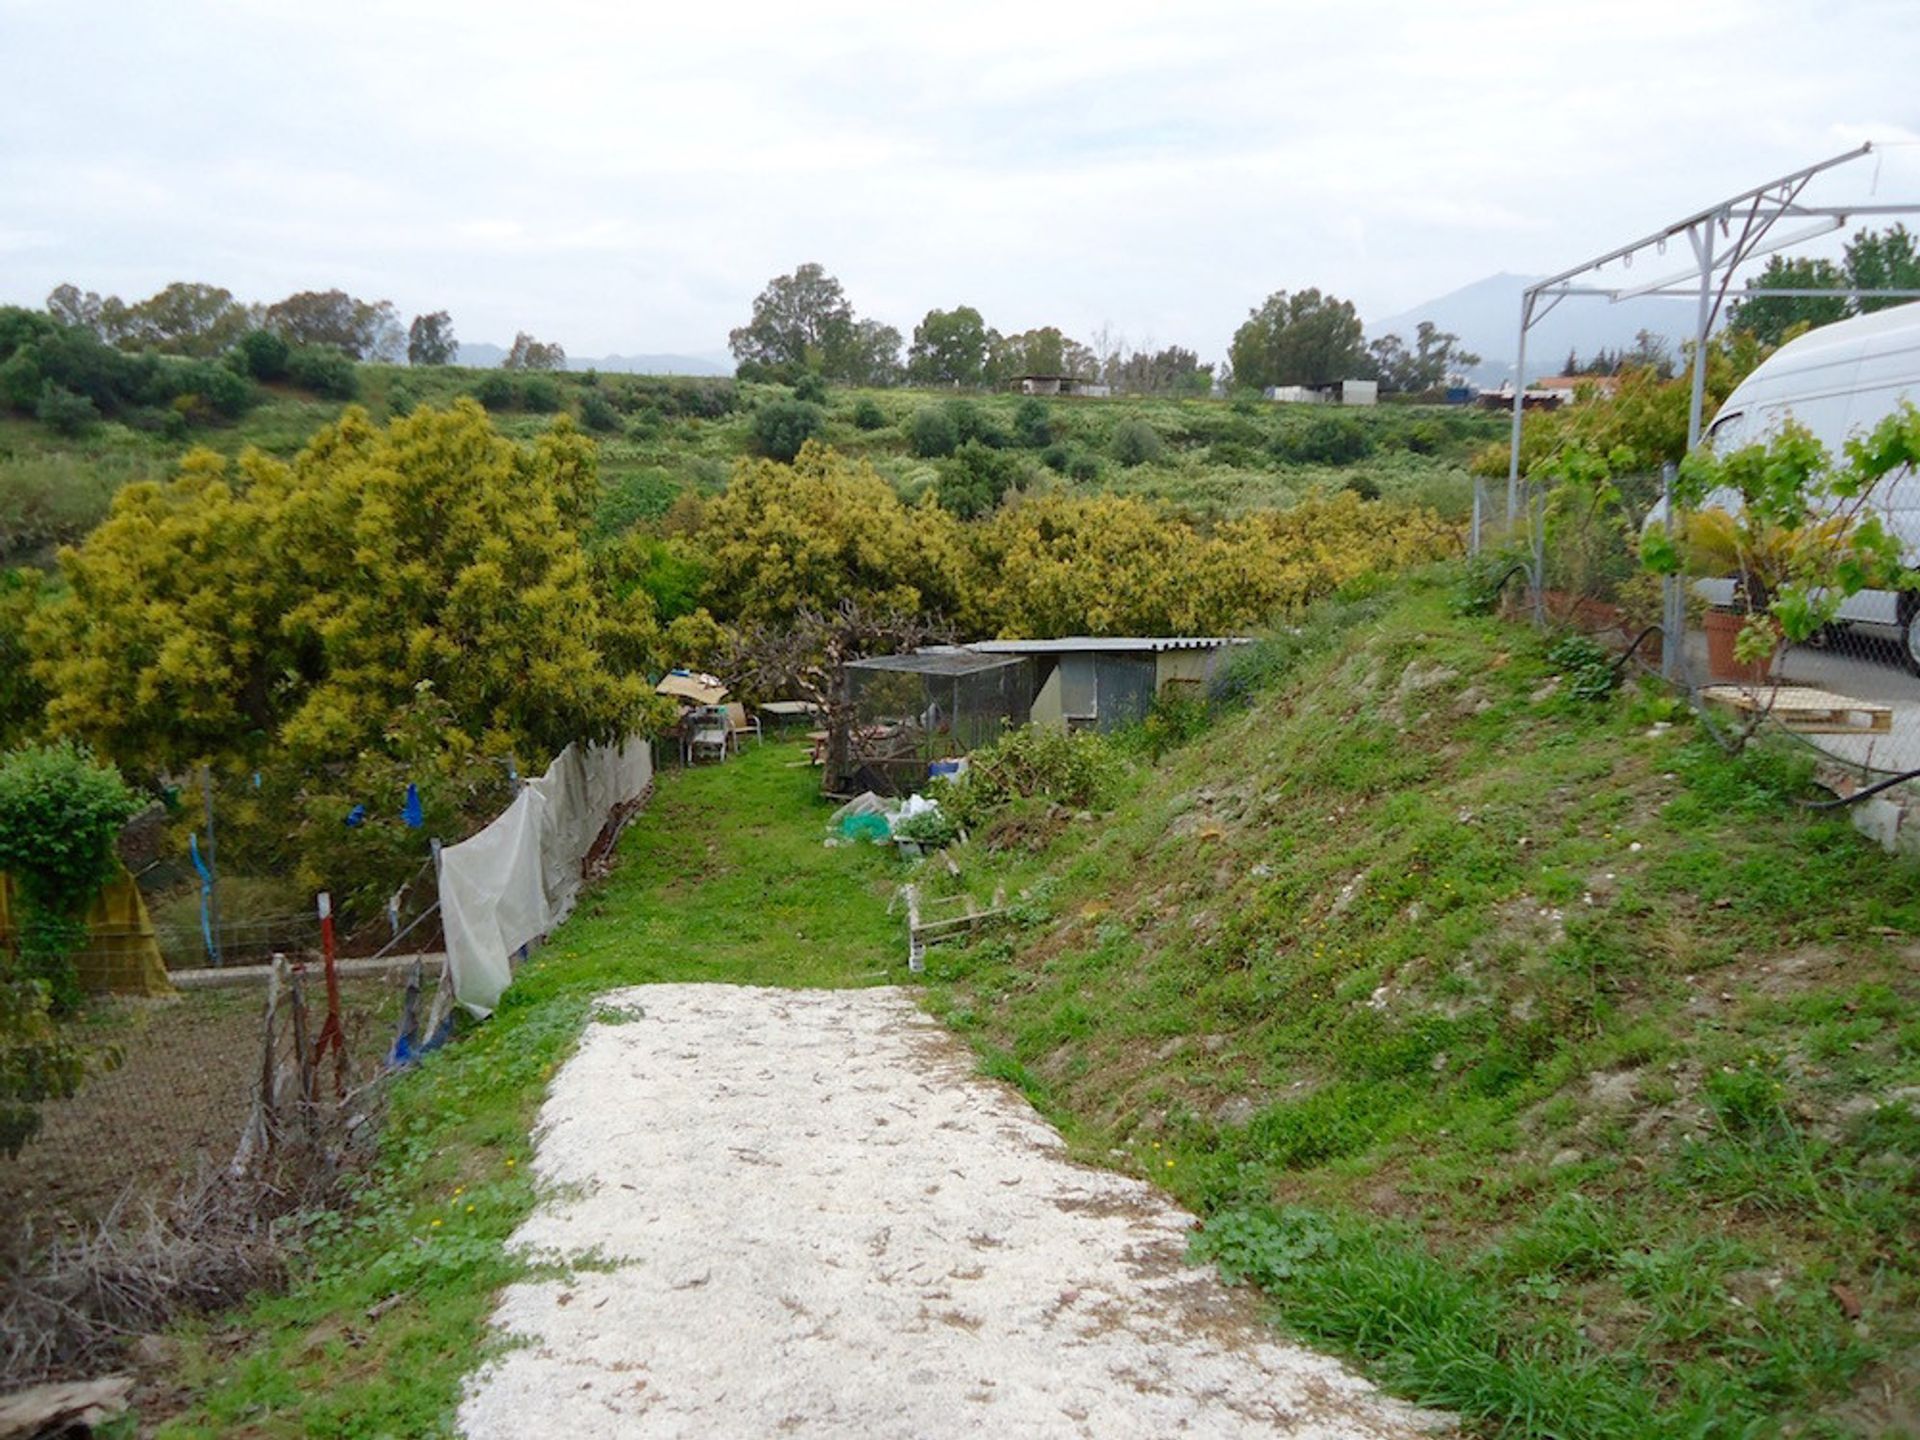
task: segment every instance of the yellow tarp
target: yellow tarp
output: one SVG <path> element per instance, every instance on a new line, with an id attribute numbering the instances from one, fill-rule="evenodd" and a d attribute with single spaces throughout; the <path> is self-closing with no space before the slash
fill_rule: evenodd
<path id="1" fill-rule="evenodd" d="M 74 959 L 79 978 L 86 991 L 151 996 L 174 994 L 158 945 L 154 928 L 140 892 L 133 878 L 123 870 L 100 894 L 86 916 L 89 934 L 85 949 Z M 0 949 L 10 950 L 16 945 L 11 878 L 0 873 Z"/>

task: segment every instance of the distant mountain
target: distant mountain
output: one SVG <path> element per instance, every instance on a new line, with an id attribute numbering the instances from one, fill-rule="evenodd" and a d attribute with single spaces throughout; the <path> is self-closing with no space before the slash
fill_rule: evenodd
<path id="1" fill-rule="evenodd" d="M 572 371 L 596 370 L 612 373 L 699 376 L 731 376 L 733 366 L 709 358 L 677 354 L 651 354 L 617 355 L 600 357 L 569 356 L 567 368 Z M 509 352 L 505 348 L 494 344 L 461 342 L 458 346 L 457 365 L 479 368 L 497 368 Z"/>
<path id="2" fill-rule="evenodd" d="M 1642 328 L 1669 339 L 1678 358 L 1682 339 L 1692 336 L 1693 306 L 1689 300 L 1646 297 L 1615 304 L 1600 297 L 1567 297 L 1530 330 L 1527 345 L 1527 379 L 1560 373 L 1570 349 L 1585 360 L 1599 350 L 1631 348 Z M 1522 291 L 1542 277 L 1500 273 L 1395 315 L 1366 324 L 1369 338 L 1393 332 L 1409 342 L 1421 319 L 1458 335 L 1464 348 L 1483 357 L 1474 378 L 1487 385 L 1511 378 Z"/>

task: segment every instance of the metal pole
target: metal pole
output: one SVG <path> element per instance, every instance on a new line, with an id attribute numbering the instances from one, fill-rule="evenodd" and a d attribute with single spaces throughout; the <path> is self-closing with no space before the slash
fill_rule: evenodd
<path id="1" fill-rule="evenodd" d="M 1670 574 L 1662 578 L 1662 677 L 1670 683 L 1679 683 L 1683 672 L 1682 649 L 1685 642 L 1685 610 L 1681 576 Z M 1670 462 L 1662 466 L 1662 503 L 1665 532 L 1670 539 L 1674 530 L 1673 487 L 1677 468 Z"/>
<path id="2" fill-rule="evenodd" d="M 330 892 L 320 892 L 316 902 L 320 925 L 328 1007 L 328 1013 L 312 1051 L 312 1064 L 316 1071 L 323 1056 L 330 1050 L 334 1053 L 336 1096 L 345 1096 L 347 1061 L 345 1049 L 339 985 L 335 953 L 335 937 Z"/>
<path id="3" fill-rule="evenodd" d="M 1690 451 L 1700 440 L 1703 415 L 1707 336 L 1712 310 L 1713 282 L 1714 220 L 1709 216 L 1698 226 L 1704 238 L 1689 236 L 1700 262 L 1701 274 L 1692 364 L 1687 446 Z"/>
<path id="4" fill-rule="evenodd" d="M 1524 370 L 1527 334 L 1530 328 L 1535 297 L 1532 291 L 1527 291 L 1523 296 L 1515 366 L 1515 386 L 1507 496 L 1507 521 L 1510 527 L 1517 519 L 1519 512 L 1519 475 L 1525 387 Z"/>
<path id="5" fill-rule="evenodd" d="M 1469 554 L 1476 557 L 1480 554 L 1484 519 L 1484 479 L 1476 474 L 1473 481 L 1472 514 L 1470 536 Z"/>
<path id="6" fill-rule="evenodd" d="M 1544 570 L 1545 487 L 1528 484 L 1528 515 L 1532 541 L 1532 568 L 1531 581 L 1533 617 L 1536 628 L 1544 630 L 1546 626 L 1546 614 L 1544 606 Z"/>
<path id="7" fill-rule="evenodd" d="M 208 908 L 209 936 L 212 952 L 210 958 L 216 967 L 224 964 L 220 935 L 221 930 L 218 894 L 217 844 L 215 830 L 215 811 L 210 766 L 204 763 L 202 768 L 204 811 L 207 834 L 206 863 L 208 874 Z"/>

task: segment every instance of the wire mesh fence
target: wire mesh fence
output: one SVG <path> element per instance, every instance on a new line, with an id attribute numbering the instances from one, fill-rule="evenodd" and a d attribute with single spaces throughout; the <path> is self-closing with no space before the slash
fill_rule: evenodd
<path id="1" fill-rule="evenodd" d="M 42 1104 L 40 1133 L 11 1161 L 0 1161 L 0 1203 L 15 1221 L 51 1230 L 95 1225 L 118 1206 L 168 1198 L 200 1173 L 230 1165 L 259 1093 L 262 1073 L 264 985 L 227 988 L 187 990 L 165 999 L 120 998 L 92 1005 L 76 1033 L 91 1057 L 86 1078 L 75 1096 Z M 401 1011 L 403 976 L 352 976 L 341 983 L 341 1016 L 349 1082 L 357 1085 L 376 1073 L 392 1042 Z M 307 1006 L 324 1016 L 325 998 L 317 966 L 305 972 Z M 283 1052 L 294 1044 L 290 1028 L 276 1042 Z"/>
<path id="2" fill-rule="evenodd" d="M 274 953 L 311 954 L 317 947 L 316 891 L 331 891 L 341 924 L 342 954 L 372 955 L 406 932 L 414 949 L 437 949 L 440 939 L 432 914 L 437 897 L 432 868 L 434 839 L 455 843 L 498 810 L 512 791 L 507 778 L 473 796 L 474 815 L 440 803 L 410 810 L 404 790 L 391 804 L 342 796 L 318 800 L 271 775 L 202 771 L 183 778 L 124 832 L 119 850 L 139 888 L 155 942 L 168 970 L 264 965 Z"/>
<path id="3" fill-rule="evenodd" d="M 1920 770 L 1920 591 L 1865 587 L 1838 600 L 1834 618 L 1801 643 L 1789 643 L 1772 614 L 1765 588 L 1702 566 L 1682 575 L 1659 575 L 1642 560 L 1641 538 L 1649 529 L 1668 526 L 1670 472 L 1610 477 L 1606 493 L 1576 484 L 1517 483 L 1510 505 L 1504 481 L 1476 480 L 1477 561 L 1486 575 L 1508 577 L 1503 604 L 1539 625 L 1578 631 L 1623 654 L 1631 648 L 1637 669 L 1658 675 L 1688 697 L 1714 733 L 1731 745 L 1766 736 L 1801 748 L 1816 761 L 1823 782 L 1848 796 Z M 1684 527 L 1693 515 L 1673 506 L 1673 526 Z M 1883 815 L 1890 842 L 1903 817 Z M 1905 791 L 1890 785 L 1887 804 L 1905 803 Z"/>

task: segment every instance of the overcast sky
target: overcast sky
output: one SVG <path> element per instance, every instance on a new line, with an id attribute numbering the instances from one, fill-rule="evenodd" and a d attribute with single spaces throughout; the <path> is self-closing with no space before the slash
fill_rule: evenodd
<path id="1" fill-rule="evenodd" d="M 1880 199 L 1920 197 L 1920 30 L 1914 0 L 1827 0 L 1819 5 L 1619 0 L 1609 4 L 1131 4 L 573 3 L 251 3 L 0 0 L 0 300 L 36 304 L 60 281 L 136 299 L 175 279 L 214 281 L 248 300 L 337 285 L 412 313 L 447 308 L 463 340 L 504 342 L 524 328 L 581 356 L 619 351 L 719 355 L 767 278 L 814 259 L 840 278 L 857 310 L 910 330 L 929 307 L 971 303 L 1002 331 L 1053 323 L 1084 339 L 1099 326 L 1218 357 L 1246 310 L 1274 289 L 1319 285 L 1382 317 L 1492 273 L 1551 271 L 1864 139 L 1903 141 L 1880 159 Z M 1877 178 L 1870 160 L 1825 193 L 1858 200 Z"/>

